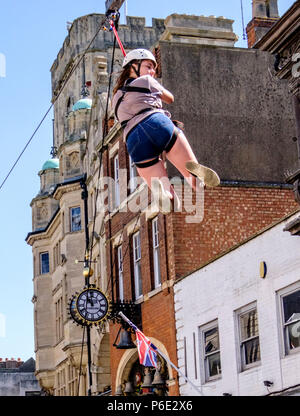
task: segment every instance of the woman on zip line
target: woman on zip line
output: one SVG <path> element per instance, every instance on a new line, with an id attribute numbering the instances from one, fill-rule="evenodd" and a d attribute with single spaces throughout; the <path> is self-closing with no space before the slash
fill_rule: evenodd
<path id="1" fill-rule="evenodd" d="M 216 172 L 209 168 L 199 164 L 184 133 L 172 122 L 170 113 L 162 109 L 162 102 L 169 104 L 174 103 L 174 97 L 172 93 L 164 88 L 155 78 L 157 63 L 155 58 L 149 50 L 141 49 L 136 49 L 129 52 L 125 57 L 122 65 L 123 69 L 117 81 L 113 91 L 113 99 L 112 103 L 116 118 L 124 129 L 124 138 L 126 142 L 128 152 L 137 168 L 138 174 L 142 177 L 154 194 L 159 203 L 160 207 L 168 207 L 164 213 L 170 212 L 170 202 L 173 201 L 173 206 L 179 208 L 179 200 L 169 181 L 167 172 L 163 160 L 159 157 L 165 150 L 167 159 L 178 169 L 193 189 L 197 190 L 197 176 L 205 186 L 212 187 L 219 185 L 220 180 Z"/>

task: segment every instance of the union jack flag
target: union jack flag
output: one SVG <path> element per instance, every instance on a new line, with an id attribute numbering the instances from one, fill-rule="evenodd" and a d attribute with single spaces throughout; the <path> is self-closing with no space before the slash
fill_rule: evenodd
<path id="1" fill-rule="evenodd" d="M 157 367 L 157 356 L 156 352 L 157 348 L 151 342 L 134 324 L 133 327 L 135 329 L 136 333 L 136 338 L 138 351 L 140 362 L 143 366 L 150 367 Z"/>

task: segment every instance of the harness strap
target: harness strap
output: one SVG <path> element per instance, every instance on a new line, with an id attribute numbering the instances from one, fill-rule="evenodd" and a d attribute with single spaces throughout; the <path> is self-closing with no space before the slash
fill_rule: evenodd
<path id="1" fill-rule="evenodd" d="M 135 166 L 138 168 L 144 168 L 152 166 L 160 161 L 159 157 L 156 158 L 150 161 L 146 162 L 135 163 Z"/>
<path id="2" fill-rule="evenodd" d="M 115 107 L 115 115 L 118 121 L 118 110 L 120 105 L 123 100 L 126 93 L 129 92 L 130 92 L 151 93 L 150 89 L 139 87 L 135 87 L 127 85 L 125 85 L 120 89 L 123 93 L 120 98 L 119 98 Z M 134 79 L 129 79 L 129 82 L 132 82 L 133 80 Z"/>
<path id="3" fill-rule="evenodd" d="M 179 130 L 176 126 L 173 133 L 173 134 L 168 144 L 165 149 L 166 152 L 169 152 L 171 150 L 175 143 L 177 139 L 179 132 Z"/>
<path id="4" fill-rule="evenodd" d="M 121 90 L 126 93 L 127 92 L 134 92 L 147 93 L 151 93 L 150 89 L 141 87 L 136 87 L 128 85 L 126 85 L 122 87 Z"/>
<path id="5" fill-rule="evenodd" d="M 140 111 L 131 118 L 132 119 L 125 120 L 122 122 L 121 123 L 121 127 L 124 128 L 125 128 L 128 122 L 138 115 L 142 114 L 146 112 L 152 111 L 155 108 L 146 108 Z"/>

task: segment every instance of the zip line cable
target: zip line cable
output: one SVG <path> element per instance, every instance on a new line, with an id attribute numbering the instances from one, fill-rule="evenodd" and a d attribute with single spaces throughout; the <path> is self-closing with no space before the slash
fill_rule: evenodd
<path id="1" fill-rule="evenodd" d="M 111 86 L 111 85 L 115 55 L 116 41 L 116 37 L 114 37 L 114 41 L 113 48 L 111 65 L 109 79 L 108 89 L 107 93 L 106 104 L 103 129 L 101 146 L 99 152 L 99 163 L 97 183 L 95 199 L 94 205 L 93 226 L 91 238 L 90 252 L 89 257 L 91 263 L 92 260 L 93 244 L 95 227 L 97 208 L 97 201 L 99 194 L 99 184 L 101 172 L 103 157 L 104 143 L 104 139 L 107 133 L 108 113 L 108 108 Z"/>
<path id="2" fill-rule="evenodd" d="M 14 163 L 6 176 L 0 186 L 0 191 L 12 172 L 22 156 L 25 151 L 29 145 L 36 133 L 39 129 L 45 119 L 51 110 L 53 105 L 54 104 L 52 104 L 47 111 L 40 122 L 30 138 L 23 149 Z"/>
<path id="3" fill-rule="evenodd" d="M 244 19 L 244 15 L 243 0 L 240 0 L 241 4 L 241 12 L 242 20 L 243 36 L 243 40 L 246 40 L 245 26 Z"/>
<path id="4" fill-rule="evenodd" d="M 104 25 L 107 20 L 106 16 L 102 21 L 96 33 L 89 43 L 83 54 L 70 72 L 67 78 L 64 82 L 59 92 L 52 103 L 39 123 L 37 127 L 19 155 L 6 176 L 5 177 L 0 186 L 0 192 L 4 185 L 14 169 L 27 148 L 33 139 L 35 135 L 44 121 L 51 110 L 54 104 L 57 100 L 61 94 L 66 85 L 73 74 L 85 56 L 90 47 L 98 35 L 101 30 L 102 30 Z"/>

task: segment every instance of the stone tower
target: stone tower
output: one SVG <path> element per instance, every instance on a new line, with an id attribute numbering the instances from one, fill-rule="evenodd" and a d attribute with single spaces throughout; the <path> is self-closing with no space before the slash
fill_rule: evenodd
<path id="1" fill-rule="evenodd" d="M 55 158 L 47 160 L 40 171 L 40 190 L 31 202 L 32 212 L 32 229 L 26 237 L 27 243 L 32 246 L 33 258 L 33 279 L 34 329 L 36 361 L 36 376 L 42 388 L 50 395 L 86 395 L 88 384 L 86 377 L 87 371 L 87 346 L 82 344 L 82 327 L 76 326 L 68 314 L 68 304 L 74 293 L 83 289 L 84 283 L 80 261 L 84 257 L 86 245 L 85 232 L 85 208 L 82 196 L 82 185 L 87 177 L 89 199 L 88 222 L 92 225 L 93 205 L 98 175 L 92 176 L 97 158 L 97 146 L 102 139 L 102 121 L 107 95 L 108 73 L 112 56 L 113 38 L 112 33 L 101 30 L 88 50 L 87 49 L 105 15 L 92 14 L 76 19 L 68 29 L 68 34 L 51 68 L 52 86 L 52 99 L 54 110 L 54 133 L 53 144 Z M 164 29 L 163 19 L 153 19 L 151 27 L 145 27 L 145 18 L 127 16 L 127 25 L 119 25 L 119 33 L 127 50 L 139 47 L 149 48 L 158 40 Z M 110 383 L 110 351 L 109 334 L 99 334 L 96 330 L 91 332 L 93 341 L 97 347 L 93 353 L 93 373 L 95 393 L 103 391 Z M 101 250 L 105 248 L 105 236 L 94 246 L 93 253 L 94 282 L 100 288 L 104 287 L 103 278 L 105 267 L 105 260 Z M 120 50 L 116 50 L 116 66 L 120 66 L 123 57 Z M 78 384 L 79 372 L 82 378 Z"/>
<path id="2" fill-rule="evenodd" d="M 37 231 L 42 229 L 46 226 L 58 207 L 58 202 L 49 196 L 52 192 L 55 186 L 59 181 L 59 163 L 58 159 L 54 158 L 46 161 L 43 165 L 41 169 L 38 174 L 40 178 L 40 190 L 36 197 L 32 200 L 31 204 L 32 210 L 32 230 Z"/>

